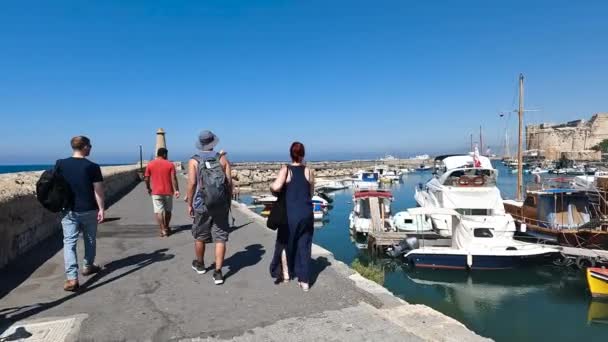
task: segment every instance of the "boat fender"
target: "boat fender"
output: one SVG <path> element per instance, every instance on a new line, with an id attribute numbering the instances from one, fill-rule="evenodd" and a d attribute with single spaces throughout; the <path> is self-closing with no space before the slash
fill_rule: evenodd
<path id="1" fill-rule="evenodd" d="M 520 232 L 525 233 L 527 230 L 527 225 L 525 223 L 521 223 L 523 224 L 520 224 Z"/>
<path id="2" fill-rule="evenodd" d="M 467 256 L 467 265 L 470 269 L 472 267 L 473 259 L 472 253 L 471 255 L 470 252 Z"/>
<path id="3" fill-rule="evenodd" d="M 596 260 L 593 258 L 583 256 L 579 256 L 576 260 L 576 265 L 579 269 L 583 270 L 589 267 L 595 267 L 596 263 Z"/>
<path id="4" fill-rule="evenodd" d="M 405 239 L 405 241 L 407 245 L 411 250 L 419 248 L 419 243 L 417 238 L 415 237 L 409 237 Z"/>
<path id="5" fill-rule="evenodd" d="M 471 183 L 476 186 L 483 186 L 485 184 L 485 180 L 483 176 L 475 176 L 477 177 L 473 177 Z"/>

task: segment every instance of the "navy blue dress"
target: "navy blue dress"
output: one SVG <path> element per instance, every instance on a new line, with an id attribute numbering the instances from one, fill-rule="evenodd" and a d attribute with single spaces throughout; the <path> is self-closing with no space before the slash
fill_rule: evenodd
<path id="1" fill-rule="evenodd" d="M 311 199 L 311 186 L 305 176 L 305 166 L 288 166 L 289 171 L 291 171 L 291 178 L 290 182 L 285 184 L 286 208 L 288 225 L 278 228 L 277 237 L 273 259 L 270 266 L 271 275 L 275 278 L 281 278 L 281 253 L 282 249 L 286 249 L 287 260 L 290 276 L 296 276 L 300 282 L 309 283 L 310 279 L 311 248 L 314 229 L 314 222 L 313 209 Z"/>

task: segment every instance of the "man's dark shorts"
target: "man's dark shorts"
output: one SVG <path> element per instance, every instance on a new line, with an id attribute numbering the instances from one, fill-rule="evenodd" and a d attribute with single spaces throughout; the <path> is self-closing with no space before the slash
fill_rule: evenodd
<path id="1" fill-rule="evenodd" d="M 229 229 L 229 208 L 222 208 L 222 209 L 211 211 L 205 209 L 201 212 L 195 212 L 194 222 L 192 226 L 192 234 L 195 239 L 206 243 L 217 242 L 224 242 L 228 241 Z"/>

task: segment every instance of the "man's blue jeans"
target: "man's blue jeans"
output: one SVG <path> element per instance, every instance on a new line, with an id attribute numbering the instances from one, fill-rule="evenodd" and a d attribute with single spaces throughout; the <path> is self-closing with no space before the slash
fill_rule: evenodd
<path id="1" fill-rule="evenodd" d="M 70 280 L 78 279 L 77 241 L 78 241 L 79 232 L 82 231 L 83 235 L 85 253 L 84 258 L 83 267 L 87 267 L 93 265 L 96 254 L 97 210 L 79 212 L 67 211 L 62 219 L 64 251 L 64 258 L 66 278 Z"/>

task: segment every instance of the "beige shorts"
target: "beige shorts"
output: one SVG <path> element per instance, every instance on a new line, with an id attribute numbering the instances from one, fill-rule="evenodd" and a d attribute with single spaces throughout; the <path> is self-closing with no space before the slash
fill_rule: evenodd
<path id="1" fill-rule="evenodd" d="M 154 208 L 154 213 L 168 212 L 172 212 L 173 202 L 173 197 L 170 195 L 152 195 L 153 206 Z"/>

